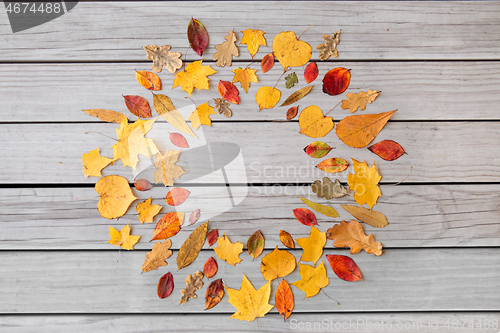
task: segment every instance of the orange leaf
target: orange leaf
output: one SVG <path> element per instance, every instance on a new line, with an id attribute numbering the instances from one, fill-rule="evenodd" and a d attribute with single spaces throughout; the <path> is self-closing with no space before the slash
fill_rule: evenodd
<path id="1" fill-rule="evenodd" d="M 222 98 L 234 104 L 239 104 L 239 92 L 236 86 L 232 83 L 228 81 L 219 81 L 218 87 L 218 91 Z"/>
<path id="2" fill-rule="evenodd" d="M 218 269 L 218 265 L 216 260 L 212 257 L 211 257 L 205 262 L 203 271 L 205 276 L 208 278 L 211 278 L 217 273 Z"/>
<path id="3" fill-rule="evenodd" d="M 206 291 L 205 300 L 206 310 L 210 309 L 217 305 L 222 299 L 224 295 L 224 287 L 222 281 L 222 279 L 218 279 L 214 281 L 208 286 L 208 287 Z"/>
<path id="4" fill-rule="evenodd" d="M 123 96 L 125 100 L 125 103 L 130 112 L 136 116 L 146 118 L 148 118 L 152 116 L 150 106 L 146 99 L 140 96 L 134 95 L 125 95 L 127 96 Z"/>
<path id="5" fill-rule="evenodd" d="M 190 191 L 183 188 L 174 188 L 168 192 L 165 201 L 171 206 L 177 206 L 181 204 L 186 200 L 190 193 Z"/>
<path id="6" fill-rule="evenodd" d="M 297 242 L 299 246 L 303 249 L 303 252 L 300 261 L 311 261 L 315 265 L 323 253 L 323 249 L 326 243 L 326 232 L 320 232 L 316 227 L 311 227 L 310 235 L 309 237 L 297 238 Z"/>
<path id="7" fill-rule="evenodd" d="M 318 67 L 316 63 L 314 62 L 310 62 L 306 67 L 304 73 L 304 77 L 307 84 L 308 84 L 314 81 L 317 77 L 319 73 Z"/>
<path id="8" fill-rule="evenodd" d="M 387 161 L 392 161 L 397 159 L 402 156 L 405 152 L 403 148 L 396 142 L 391 140 L 383 140 L 367 148 L 377 155 L 383 159 Z"/>
<path id="9" fill-rule="evenodd" d="M 294 215 L 299 222 L 307 226 L 318 225 L 317 222 L 315 215 L 309 210 L 304 208 L 297 208 L 293 210 Z"/>
<path id="10" fill-rule="evenodd" d="M 189 145 L 187 141 L 183 135 L 179 133 L 171 133 L 169 137 L 171 142 L 176 146 L 182 148 L 189 148 Z"/>
<path id="11" fill-rule="evenodd" d="M 296 106 L 294 107 L 289 108 L 286 114 L 287 121 L 288 120 L 290 120 L 296 117 L 298 113 L 298 107 Z"/>
<path id="12" fill-rule="evenodd" d="M 157 205 L 155 205 L 151 204 L 152 198 L 151 196 L 148 200 L 147 198 L 144 202 L 138 204 L 135 210 L 139 213 L 138 217 L 141 223 L 147 222 L 148 223 L 152 223 L 153 221 L 154 216 L 156 216 L 160 211 L 162 207 L 163 206 Z"/>
<path id="13" fill-rule="evenodd" d="M 280 239 L 283 244 L 284 245 L 289 248 L 295 248 L 295 244 L 292 236 L 287 232 L 283 230 L 280 230 Z"/>
<path id="14" fill-rule="evenodd" d="M 92 109 L 88 110 L 81 110 L 92 116 L 96 117 L 101 120 L 107 122 L 116 123 L 120 124 L 124 119 L 127 120 L 126 116 L 122 113 L 110 110 L 102 109 Z"/>
<path id="15" fill-rule="evenodd" d="M 271 53 L 270 53 L 265 56 L 264 57 L 261 63 L 261 67 L 264 74 L 265 73 L 271 69 L 273 68 L 275 62 L 275 58 L 273 54 Z"/>
<path id="16" fill-rule="evenodd" d="M 341 158 L 329 158 L 316 165 L 317 168 L 328 173 L 333 173 L 340 172 L 346 170 L 349 165 L 349 163 L 345 160 Z"/>
<path id="17" fill-rule="evenodd" d="M 321 289 L 325 287 L 329 284 L 329 280 L 326 274 L 326 269 L 322 261 L 316 268 L 312 266 L 299 263 L 299 268 L 301 279 L 291 284 L 306 293 L 305 298 L 311 297 L 316 295 Z"/>
<path id="18" fill-rule="evenodd" d="M 139 179 L 134 182 L 134 187 L 139 191 L 147 191 L 153 187 L 153 186 L 148 180 L 144 179 Z"/>
<path id="19" fill-rule="evenodd" d="M 258 78 L 255 74 L 257 70 L 249 68 L 242 69 L 241 67 L 234 70 L 233 69 L 234 76 L 232 81 L 233 83 L 238 82 L 240 82 L 241 86 L 245 91 L 247 93 L 250 86 L 251 82 L 258 83 Z"/>
<path id="20" fill-rule="evenodd" d="M 275 304 L 276 308 L 285 321 L 291 314 L 294 308 L 294 296 L 292 291 L 289 285 L 286 280 L 282 279 L 276 291 L 275 296 Z"/>
<path id="21" fill-rule="evenodd" d="M 331 131 L 334 127 L 333 118 L 324 116 L 324 115 L 320 108 L 314 105 L 312 105 L 305 108 L 301 113 L 299 117 L 299 125 L 301 129 L 299 133 L 310 137 L 315 138 L 323 137 Z"/>
<path id="22" fill-rule="evenodd" d="M 389 119 L 397 110 L 378 114 L 356 115 L 346 117 L 339 122 L 337 126 L 336 132 L 339 138 L 346 144 L 351 147 L 360 148 L 367 146 L 375 138 L 385 125 Z"/>
<path id="23" fill-rule="evenodd" d="M 168 238 L 173 236 L 177 234 L 180 230 L 180 226 L 184 220 L 184 213 L 180 212 L 169 212 L 163 216 L 157 224 L 153 233 L 153 236 L 151 240 L 159 240 Z"/>
<path id="24" fill-rule="evenodd" d="M 161 81 L 157 74 L 147 71 L 136 71 L 136 78 L 140 85 L 141 84 L 146 89 L 154 91 L 161 90 Z"/>
<path id="25" fill-rule="evenodd" d="M 278 245 L 274 250 L 262 258 L 261 263 L 261 272 L 263 276 L 266 280 L 270 281 L 277 278 L 286 276 L 294 271 L 296 267 L 296 261 L 295 256 L 287 251 L 278 249 Z"/>
<path id="26" fill-rule="evenodd" d="M 329 70 L 325 75 L 323 81 L 323 92 L 330 95 L 337 95 L 343 93 L 348 87 L 350 83 L 350 76 L 351 78 L 350 70 L 340 67 Z"/>
<path id="27" fill-rule="evenodd" d="M 368 253 L 372 253 L 378 256 L 382 255 L 382 244 L 375 241 L 374 237 L 371 233 L 368 237 L 364 232 L 362 226 L 355 220 L 351 220 L 350 223 L 343 221 L 341 223 L 327 230 L 327 238 L 335 241 L 333 245 L 338 248 L 345 247 L 350 247 L 350 253 L 353 254 L 359 253 L 362 249 Z"/>
<path id="28" fill-rule="evenodd" d="M 167 266 L 168 263 L 165 261 L 172 255 L 172 251 L 170 249 L 172 243 L 170 239 L 166 239 L 162 243 L 158 242 L 154 244 L 152 251 L 151 251 L 146 254 L 146 258 L 142 267 L 142 272 L 148 272 L 152 270 L 156 270 L 160 267 Z"/>

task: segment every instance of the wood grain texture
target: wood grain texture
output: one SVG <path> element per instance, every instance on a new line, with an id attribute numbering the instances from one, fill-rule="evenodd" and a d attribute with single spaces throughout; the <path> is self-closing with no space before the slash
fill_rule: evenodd
<path id="1" fill-rule="evenodd" d="M 94 190 L 90 188 L 70 188 L 0 189 L 0 250 L 49 250 L 54 249 L 111 250 L 116 248 L 109 243 L 109 225 L 119 230 L 126 224 L 131 225 L 134 235 L 141 235 L 141 240 L 134 248 L 150 250 L 153 244 L 149 242 L 156 224 L 165 212 L 173 211 L 173 207 L 166 205 L 164 199 L 167 189 L 158 186 L 147 192 L 133 191 L 141 200 L 133 203 L 127 214 L 118 220 L 108 220 L 100 216 L 96 209 L 98 199 Z M 362 224 L 367 234 L 371 233 L 386 247 L 416 247 L 420 248 L 453 246 L 458 247 L 487 246 L 500 246 L 500 227 L 499 220 L 500 185 L 381 186 L 383 195 L 374 209 L 387 215 L 389 225 L 382 229 L 375 228 Z M 266 248 L 283 247 L 279 239 L 279 230 L 287 230 L 294 238 L 308 237 L 310 229 L 299 223 L 292 214 L 293 208 L 306 207 L 297 196 L 307 197 L 314 201 L 330 205 L 338 211 L 340 217 L 335 219 L 316 213 L 320 230 L 325 231 L 335 223 L 354 218 L 339 206 L 345 204 L 357 205 L 351 196 L 329 201 L 317 198 L 311 191 L 309 186 L 287 186 L 251 187 L 246 198 L 234 208 L 227 204 L 228 194 L 226 187 L 213 187 L 186 187 L 191 191 L 190 198 L 176 209 L 185 213 L 187 217 L 195 209 L 201 209 L 200 223 L 210 220 L 209 229 L 218 229 L 221 236 L 224 231 L 233 242 L 238 241 L 244 244 L 255 230 L 262 230 L 266 241 Z M 136 204 L 151 196 L 154 204 L 163 205 L 161 213 L 155 217 L 154 223 L 140 224 L 135 208 Z M 181 232 L 172 238 L 172 248 L 177 250 L 198 224 L 193 226 L 183 226 Z M 328 240 L 327 247 L 332 249 L 332 242 Z"/>
<path id="2" fill-rule="evenodd" d="M 374 89 L 382 92 L 375 102 L 368 105 L 367 109 L 354 114 L 380 113 L 399 108 L 401 112 L 394 114 L 392 120 L 499 120 L 497 106 L 500 102 L 500 62 L 343 62 L 339 63 L 319 63 L 320 76 L 311 84 L 315 85 L 310 94 L 297 103 L 300 111 L 310 104 L 319 106 L 325 113 L 341 100 L 346 98 L 346 94 Z M 98 122 L 99 120 L 80 111 L 82 109 L 105 108 L 125 113 L 130 120 L 138 119 L 126 109 L 122 95 L 134 94 L 143 96 L 152 104 L 152 94 L 137 83 L 134 70 L 150 70 L 150 63 L 112 63 L 108 64 L 8 64 L 0 65 L 0 98 L 6 111 L 0 114 L 0 122 Z M 277 66 L 263 75 L 259 64 L 252 64 L 252 68 L 258 69 L 259 83 L 252 83 L 247 95 L 238 83 L 241 105 L 232 105 L 233 115 L 230 119 L 217 114 L 211 117 L 214 121 L 261 120 L 285 120 L 287 107 L 277 107 L 259 112 L 255 99 L 256 91 L 263 86 L 274 86 L 282 72 L 281 66 Z M 322 77 L 328 70 L 338 66 L 350 68 L 352 76 L 350 87 L 343 95 L 331 96 L 322 93 Z M 219 72 L 209 77 L 211 90 L 195 90 L 191 97 L 198 106 L 208 101 L 213 106 L 213 99 L 218 97 L 217 84 L 219 80 L 232 81 L 234 75 L 232 71 L 240 66 L 245 67 L 248 63 L 236 63 L 231 67 L 218 68 L 211 64 Z M 178 108 L 190 105 L 191 101 L 184 98 L 187 94 L 179 87 L 172 90 L 173 75 L 166 70 L 158 74 L 163 81 L 163 89 L 158 93 L 167 94 Z M 282 101 L 299 88 L 306 86 L 303 76 L 304 67 L 294 69 L 300 81 L 293 89 L 286 89 L 283 77 L 277 86 L 282 91 Z M 349 110 L 342 110 L 339 106 L 329 114 L 338 119 L 350 114 Z"/>
<path id="3" fill-rule="evenodd" d="M 286 2 L 199 2 L 194 5 L 186 0 L 173 3 L 149 2 L 80 2 L 70 13 L 50 22 L 34 28 L 13 34 L 5 12 L 1 12 L 0 39 L 0 61 L 130 61 L 146 60 L 141 46 L 165 43 L 171 45 L 173 50 L 184 54 L 188 46 L 186 34 L 187 25 L 191 17 L 199 18 L 209 31 L 210 43 L 203 57 L 211 60 L 215 45 L 222 42 L 229 29 L 233 28 L 240 42 L 242 35 L 240 31 L 252 27 L 265 30 L 269 47 L 261 47 L 255 58 L 259 59 L 271 50 L 272 38 L 281 31 L 293 30 L 299 35 L 310 26 L 315 25 L 303 34 L 301 39 L 312 44 L 314 59 L 320 54 L 315 47 L 324 42 L 322 36 L 342 29 L 338 60 L 435 59 L 497 59 L 500 52 L 499 20 L 500 4 L 496 2 L 343 2 L 300 1 Z M 241 59 L 251 59 L 247 50 L 241 45 Z M 193 51 L 187 51 L 188 59 L 199 59 Z"/>
<path id="4" fill-rule="evenodd" d="M 198 313 L 204 310 L 204 295 L 208 284 L 198 291 L 199 297 L 179 306 L 180 289 L 185 287 L 185 277 L 202 268 L 204 262 L 216 253 L 203 250 L 193 264 L 177 272 L 175 262 L 177 251 L 168 259 L 169 264 L 161 270 L 140 274 L 140 269 L 145 257 L 145 251 L 136 251 L 50 252 L 2 252 L 1 257 L 3 282 L 0 286 L 2 297 L 0 311 L 5 314 L 14 313 L 135 313 Z M 446 310 L 451 311 L 500 310 L 500 300 L 497 296 L 500 289 L 498 274 L 500 267 L 500 249 L 477 248 L 473 249 L 417 249 L 388 249 L 380 258 L 364 253 L 353 256 L 365 280 L 353 283 L 339 280 L 328 266 L 329 285 L 323 289 L 325 293 L 339 301 L 340 306 L 322 293 L 304 300 L 304 293 L 294 288 L 297 312 L 315 312 L 388 311 L 418 311 L 424 309 L 429 311 Z M 265 283 L 259 269 L 260 261 L 252 261 L 248 253 L 241 253 L 242 262 L 234 267 L 219 260 L 219 270 L 215 278 L 222 278 L 228 287 L 240 289 L 243 271 L 256 289 Z M 158 280 L 167 270 L 173 274 L 175 283 L 174 292 L 166 300 L 160 300 L 155 293 Z M 227 294 L 221 302 L 208 313 L 231 313 L 236 310 L 228 303 Z M 291 282 L 300 279 L 297 269 L 285 278 Z M 326 250 L 324 255 L 335 253 L 349 255 L 347 250 Z M 278 281 L 273 280 L 272 291 L 277 287 Z M 298 259 L 301 251 L 297 250 L 293 252 Z"/>

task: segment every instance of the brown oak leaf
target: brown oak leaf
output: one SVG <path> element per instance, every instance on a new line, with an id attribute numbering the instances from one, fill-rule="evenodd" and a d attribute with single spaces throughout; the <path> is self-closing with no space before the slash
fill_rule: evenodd
<path id="1" fill-rule="evenodd" d="M 161 72 L 163 65 L 169 72 L 173 73 L 182 67 L 181 53 L 177 52 L 167 52 L 172 48 L 168 45 L 166 45 L 159 47 L 156 45 L 148 46 L 143 46 L 143 48 L 147 53 L 147 60 L 153 60 L 152 70 L 155 72 Z"/>
<path id="2" fill-rule="evenodd" d="M 328 59 L 331 56 L 335 58 L 338 57 L 337 45 L 340 43 L 340 36 L 341 30 L 331 35 L 333 36 L 327 35 L 323 35 L 323 39 L 325 40 L 325 43 L 318 45 L 317 48 L 320 52 L 319 59 L 323 61 Z"/>
<path id="3" fill-rule="evenodd" d="M 334 183 L 327 177 L 323 177 L 322 181 L 316 180 L 311 186 L 313 193 L 316 193 L 318 197 L 322 198 L 326 196 L 326 199 L 339 198 L 344 196 L 348 194 L 349 190 L 346 186 L 342 186 L 337 178 Z"/>
<path id="4" fill-rule="evenodd" d="M 192 275 L 188 275 L 186 279 L 186 287 L 185 289 L 181 289 L 181 292 L 182 296 L 180 300 L 180 304 L 182 304 L 186 303 L 189 299 L 190 298 L 196 298 L 197 296 L 195 292 L 201 288 L 203 287 L 203 282 L 204 274 L 200 271 L 198 271 Z"/>
<path id="5" fill-rule="evenodd" d="M 172 251 L 169 249 L 172 243 L 170 239 L 166 239 L 163 243 L 157 242 L 153 247 L 152 251 L 146 254 L 146 259 L 142 267 L 142 272 L 147 272 L 151 270 L 156 270 L 160 267 L 167 266 L 166 259 L 172 255 Z"/>
<path id="6" fill-rule="evenodd" d="M 230 103 L 226 101 L 222 98 L 214 98 L 215 106 L 216 107 L 219 114 L 223 114 L 226 117 L 231 117 L 232 115 L 232 111 L 229 107 Z"/>
<path id="7" fill-rule="evenodd" d="M 228 67 L 232 65 L 232 56 L 239 57 L 239 50 L 236 44 L 236 36 L 233 30 L 230 30 L 225 38 L 226 41 L 221 44 L 217 44 L 215 47 L 218 51 L 213 54 L 213 60 L 216 60 L 216 66 L 221 67 L 228 66 Z"/>

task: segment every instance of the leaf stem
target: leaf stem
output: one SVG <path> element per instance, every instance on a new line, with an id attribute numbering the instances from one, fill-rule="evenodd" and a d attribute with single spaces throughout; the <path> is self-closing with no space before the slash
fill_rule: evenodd
<path id="1" fill-rule="evenodd" d="M 339 102 L 330 110 L 323 116 L 326 116 L 327 115 L 337 107 L 342 101 L 342 100 Z"/>
<path id="2" fill-rule="evenodd" d="M 340 305 L 340 303 L 336 300 L 331 297 L 324 292 L 323 289 L 320 290 L 324 293 L 323 294 L 337 303 L 337 305 Z"/>
<path id="3" fill-rule="evenodd" d="M 291 68 L 289 67 L 285 70 L 284 71 L 278 79 L 273 87 L 274 90 L 277 84 L 278 84 L 280 80 L 286 72 L 288 72 Z"/>
<path id="4" fill-rule="evenodd" d="M 99 132 L 91 131 L 87 131 L 89 132 L 84 132 L 84 134 L 94 133 L 95 134 L 99 134 L 103 136 L 107 137 L 118 142 L 119 140 L 116 139 L 107 135 L 103 134 Z"/>
<path id="5" fill-rule="evenodd" d="M 315 26 L 313 25 L 309 27 L 302 32 L 299 36 L 299 37 L 296 38 L 299 39 L 300 39 L 300 38 L 302 35 L 304 33 L 309 29 Z"/>

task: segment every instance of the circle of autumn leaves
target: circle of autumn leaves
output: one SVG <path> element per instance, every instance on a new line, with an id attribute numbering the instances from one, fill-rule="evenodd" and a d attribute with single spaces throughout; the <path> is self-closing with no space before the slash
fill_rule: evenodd
<path id="1" fill-rule="evenodd" d="M 292 211 L 298 222 L 311 227 L 309 237 L 295 239 L 284 230 L 280 230 L 280 239 L 287 248 L 295 248 L 295 241 L 304 250 L 298 264 L 301 279 L 291 284 L 306 293 L 306 298 L 314 296 L 329 283 L 324 263 L 316 264 L 322 255 L 327 238 L 334 240 L 334 247 L 350 247 L 352 255 L 363 250 L 376 255 L 382 255 L 382 245 L 374 240 L 373 235 L 366 236 L 358 220 L 344 221 L 325 232 L 319 231 L 314 213 L 307 208 L 297 208 Z M 176 164 L 180 151 L 159 152 L 152 139 L 145 138 L 157 118 L 150 120 L 140 119 L 130 125 L 124 114 L 110 110 L 95 109 L 83 111 L 104 121 L 118 123 L 117 141 L 113 146 L 113 160 L 100 155 L 99 148 L 82 155 L 84 176 L 102 177 L 101 170 L 118 159 L 135 170 L 139 154 L 154 158 L 154 182 L 171 186 L 185 171 Z M 272 280 L 285 277 L 296 269 L 297 263 L 294 255 L 277 247 L 261 259 L 261 273 L 268 282 L 256 291 L 244 274 L 240 291 L 223 285 L 222 279 L 214 280 L 207 289 L 205 300 L 206 309 L 210 309 L 219 303 L 227 290 L 229 301 L 238 309 L 232 318 L 250 321 L 267 313 L 274 307 L 269 304 Z M 312 183 L 312 191 L 322 198 L 331 199 L 348 195 L 350 190 L 354 190 L 354 199 L 361 206 L 341 205 L 360 221 L 376 227 L 383 227 L 388 224 L 384 214 L 371 210 L 381 193 L 378 184 L 381 178 L 375 165 L 371 166 L 353 159 L 354 174 L 348 174 L 348 188 L 325 177 Z M 214 250 L 218 258 L 232 265 L 242 262 L 239 256 L 243 251 L 243 243 L 232 243 L 225 234 L 219 238 L 217 228 L 208 232 L 208 220 L 193 231 L 180 248 L 177 258 L 178 270 L 194 262 L 207 238 L 210 247 L 219 242 Z M 273 52 L 265 56 L 261 63 L 263 73 L 269 72 L 277 59 L 286 74 L 291 68 L 306 65 L 312 56 L 312 47 L 289 30 L 274 37 L 272 46 Z M 336 133 L 340 140 L 351 147 L 362 148 L 372 142 L 396 110 L 379 114 L 355 115 L 346 117 L 337 124 Z M 124 177 L 113 175 L 101 178 L 94 187 L 100 195 L 98 211 L 105 218 L 114 219 L 124 215 L 133 201 L 137 199 Z M 152 251 L 147 253 L 142 271 L 147 272 L 167 265 L 166 259 L 172 255 L 170 238 L 178 233 L 184 223 L 184 212 L 169 212 L 162 217 L 154 230 L 152 240 L 165 240 L 154 245 Z M 228 117 L 232 115 L 230 103 L 239 104 L 239 89 L 233 84 L 239 82 L 247 94 L 251 83 L 258 83 L 257 70 L 249 67 L 234 69 L 233 81 L 219 81 L 218 89 L 221 98 L 213 98 L 218 111 Z M 218 72 L 199 60 L 191 63 L 175 75 L 172 88 L 180 87 L 191 96 L 194 89 L 209 89 L 209 76 Z M 314 138 L 325 137 L 334 127 L 333 120 L 314 104 L 301 110 L 298 120 L 301 134 Z M 180 53 L 171 51 L 168 45 L 158 47 L 154 45 L 143 47 L 153 64 L 152 70 L 160 73 L 163 67 L 173 74 L 183 66 Z M 155 111 L 178 130 L 193 137 L 197 137 L 167 96 L 153 93 L 153 106 Z M 187 277 L 186 288 L 181 290 L 181 304 L 196 296 L 196 291 L 203 287 L 203 277 L 212 278 L 218 271 L 217 261 L 212 257 L 206 261 L 203 270 Z M 323 78 L 323 92 L 332 96 L 342 94 L 350 84 L 351 71 L 338 66 L 328 71 Z M 338 277 L 347 281 L 357 281 L 362 279 L 359 269 L 350 257 L 338 255 L 326 255 L 331 267 Z M 222 44 L 217 44 L 213 59 L 218 67 L 231 66 L 233 57 L 239 57 L 236 34 L 231 29 Z M 295 303 L 293 291 L 286 280 L 282 279 L 275 293 L 275 305 L 285 320 L 291 314 Z M 193 50 L 200 56 L 208 45 L 208 34 L 202 23 L 192 18 L 188 26 L 188 39 Z M 380 95 L 375 89 L 348 95 L 340 107 L 352 111 L 363 110 Z M 281 99 L 281 91 L 275 86 L 259 87 L 255 98 L 260 110 L 274 108 Z M 400 145 L 390 140 L 385 140 L 369 147 L 370 151 L 390 162 L 405 153 Z M 131 234 L 131 229 L 127 224 L 120 232 L 110 226 L 110 243 L 131 251 L 140 238 Z M 252 59 L 262 45 L 268 46 L 262 30 L 245 29 L 240 44 L 246 44 Z M 128 95 L 124 97 L 127 109 L 140 118 L 152 118 L 150 105 L 142 96 Z M 195 131 L 202 125 L 212 126 L 210 116 L 216 113 L 208 102 L 197 107 L 188 118 Z M 324 43 L 318 46 L 320 60 L 338 56 L 337 46 L 340 42 L 340 30 L 331 36 L 323 35 Z M 136 206 L 140 221 L 151 223 L 163 206 L 151 204 L 150 198 Z M 163 84 L 157 75 L 148 71 L 136 71 L 136 79 L 145 88 L 152 91 L 160 90 Z M 247 248 L 251 258 L 258 258 L 264 251 L 265 237 L 259 229 L 248 239 Z M 334 173 L 346 170 L 350 163 L 344 159 L 335 157 L 323 160 L 316 166 L 327 173 Z M 304 148 L 305 153 L 314 158 L 324 158 L 332 149 L 327 143 L 316 141 Z M 173 274 L 167 273 L 160 278 L 157 290 L 159 298 L 169 297 L 174 288 Z M 166 202 L 172 206 L 179 206 L 188 198 L 189 190 L 174 187 L 166 196 Z M 339 216 L 335 208 L 299 197 L 303 203 L 316 212 L 334 218 Z M 314 86 L 310 85 L 295 91 L 280 106 L 292 105 L 308 94 Z M 311 62 L 305 67 L 304 78 L 308 85 L 319 76 L 317 63 Z M 176 147 L 189 148 L 187 141 L 181 133 L 172 133 L 169 138 Z M 146 191 L 153 187 L 147 179 L 140 179 L 135 182 L 136 189 Z M 292 88 L 299 80 L 293 72 L 285 78 L 287 88 Z M 187 226 L 196 223 L 201 213 L 199 209 L 191 213 Z M 298 113 L 298 107 L 291 107 L 286 114 L 287 119 L 293 119 Z M 310 265 L 300 263 L 306 261 L 314 263 Z M 362 208 L 366 202 L 370 209 Z"/>

